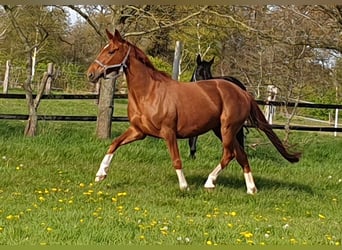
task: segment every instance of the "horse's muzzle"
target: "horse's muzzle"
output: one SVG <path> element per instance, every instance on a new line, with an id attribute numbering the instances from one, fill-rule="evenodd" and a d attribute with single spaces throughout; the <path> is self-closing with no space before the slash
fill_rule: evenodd
<path id="1" fill-rule="evenodd" d="M 93 83 L 96 83 L 98 81 L 99 77 L 96 73 L 92 72 L 88 72 L 87 75 L 89 81 Z"/>

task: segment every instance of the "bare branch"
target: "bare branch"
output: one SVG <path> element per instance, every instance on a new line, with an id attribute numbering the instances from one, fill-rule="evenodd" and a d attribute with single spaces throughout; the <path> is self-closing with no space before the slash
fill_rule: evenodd
<path id="1" fill-rule="evenodd" d="M 126 33 L 124 36 L 126 37 L 131 36 L 138 36 L 154 32 L 162 29 L 171 27 L 182 24 L 188 21 L 192 18 L 199 15 L 205 11 L 208 7 L 209 6 L 205 6 L 198 11 L 193 13 L 188 16 L 177 21 L 166 24 L 161 22 L 159 22 L 159 25 L 150 29 L 145 31 L 133 32 Z"/>

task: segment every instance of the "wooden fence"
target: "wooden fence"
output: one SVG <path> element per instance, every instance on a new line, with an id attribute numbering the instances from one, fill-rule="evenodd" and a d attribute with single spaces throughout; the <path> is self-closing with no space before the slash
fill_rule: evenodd
<path id="1" fill-rule="evenodd" d="M 267 105 L 280 106 L 304 108 L 329 109 L 337 110 L 342 109 L 342 105 L 330 104 L 323 104 L 301 103 L 287 102 L 287 103 L 276 101 L 266 102 L 262 100 L 257 100 L 258 105 Z M 55 115 L 38 115 L 38 120 L 49 121 L 96 121 L 98 117 L 94 116 L 77 116 Z M 81 95 L 61 94 L 56 95 L 43 95 L 41 99 L 50 100 L 73 100 L 79 99 L 87 100 L 85 99 L 92 100 L 90 99 L 96 100 L 99 96 L 95 94 Z M 333 132 L 342 132 L 342 128 L 335 126 L 308 126 L 290 125 L 289 130 L 308 131 Z M 29 115 L 23 114 L 0 114 L 0 120 L 27 120 Z M 25 99 L 25 94 L 0 94 L 0 98 L 9 99 Z M 113 122 L 128 122 L 128 118 L 124 116 L 113 116 L 112 119 Z M 116 94 L 113 99 L 127 99 L 127 94 Z M 272 124 L 273 129 L 285 129 L 285 125 Z"/>

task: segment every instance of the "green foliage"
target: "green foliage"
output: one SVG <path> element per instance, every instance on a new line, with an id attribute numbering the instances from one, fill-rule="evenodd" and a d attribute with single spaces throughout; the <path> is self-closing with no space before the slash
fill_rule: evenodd
<path id="1" fill-rule="evenodd" d="M 63 63 L 58 69 L 58 76 L 56 80 L 55 85 L 57 88 L 61 88 L 65 91 L 70 92 L 76 92 L 78 91 L 87 89 L 87 84 L 86 75 L 84 71 L 79 65 L 71 63 Z"/>

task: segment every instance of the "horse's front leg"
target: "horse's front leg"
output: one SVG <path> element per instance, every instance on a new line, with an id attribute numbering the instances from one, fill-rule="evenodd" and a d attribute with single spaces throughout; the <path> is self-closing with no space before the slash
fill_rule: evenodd
<path id="1" fill-rule="evenodd" d="M 143 139 L 146 135 L 144 134 L 139 130 L 134 127 L 130 126 L 125 132 L 114 140 L 113 141 L 110 146 L 100 165 L 95 178 L 95 182 L 99 182 L 105 179 L 107 175 L 107 172 L 115 151 L 117 150 L 117 148 L 123 145 L 130 143 L 134 141 Z"/>
<path id="2" fill-rule="evenodd" d="M 177 142 L 177 139 L 175 134 L 170 132 L 169 134 L 165 136 L 166 142 L 170 155 L 171 159 L 177 175 L 179 183 L 179 186 L 181 190 L 189 190 L 188 185 L 183 172 L 182 166 L 182 162 L 180 158 L 179 150 Z"/>

